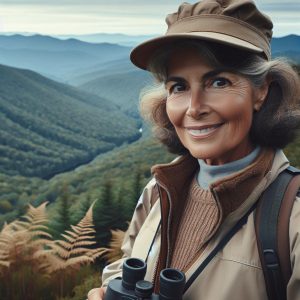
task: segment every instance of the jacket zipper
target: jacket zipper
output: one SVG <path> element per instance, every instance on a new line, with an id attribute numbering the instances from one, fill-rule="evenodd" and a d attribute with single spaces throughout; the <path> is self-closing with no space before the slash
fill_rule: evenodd
<path id="1" fill-rule="evenodd" d="M 162 198 L 161 191 L 161 187 L 167 193 L 169 205 L 170 207 L 168 215 L 167 234 L 167 255 L 166 266 L 167 268 L 169 264 L 170 250 L 170 234 L 169 236 L 170 228 L 170 218 L 172 206 L 171 203 L 171 198 L 169 193 L 166 187 L 157 181 L 158 190 L 159 194 L 160 202 L 161 204 Z M 152 282 L 154 285 L 155 281 L 155 278 L 157 271 L 159 259 L 159 255 L 158 258 L 156 262 L 152 278 Z M 161 206 L 162 208 L 162 205 Z"/>

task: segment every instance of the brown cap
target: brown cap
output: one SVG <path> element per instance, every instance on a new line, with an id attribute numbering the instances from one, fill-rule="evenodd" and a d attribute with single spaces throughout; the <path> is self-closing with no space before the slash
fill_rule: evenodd
<path id="1" fill-rule="evenodd" d="M 258 10 L 254 2 L 250 0 L 205 0 L 192 4 L 186 3 L 181 4 L 176 13 L 170 14 L 166 17 L 166 21 L 168 29 L 164 36 L 148 40 L 139 45 L 132 50 L 130 57 L 131 61 L 138 67 L 146 70 L 150 60 L 155 51 L 168 44 L 177 40 L 186 39 L 196 39 L 213 41 L 244 49 L 249 51 L 263 54 L 268 61 L 271 57 L 270 41 L 272 37 L 272 32 L 273 24 L 269 17 Z"/>

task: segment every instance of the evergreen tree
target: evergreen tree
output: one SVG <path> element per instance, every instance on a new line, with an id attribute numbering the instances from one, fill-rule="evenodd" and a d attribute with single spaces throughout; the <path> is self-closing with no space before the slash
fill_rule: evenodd
<path id="1" fill-rule="evenodd" d="M 131 188 L 131 195 L 130 199 L 127 200 L 126 207 L 127 214 L 127 219 L 130 220 L 137 203 L 139 198 L 140 198 L 142 190 L 142 174 L 140 169 L 139 169 L 134 173 L 133 182 Z"/>
<path id="2" fill-rule="evenodd" d="M 141 183 L 142 179 L 141 170 L 138 169 L 135 174 L 134 178 L 133 189 L 133 197 L 135 200 L 135 204 L 139 198 L 140 197 L 142 188 Z"/>
<path id="3" fill-rule="evenodd" d="M 91 195 L 89 194 L 86 195 L 86 196 L 81 199 L 80 200 L 79 208 L 77 209 L 76 210 L 72 217 L 72 224 L 77 224 L 85 215 L 90 207 L 92 203 Z"/>
<path id="4" fill-rule="evenodd" d="M 54 236 L 56 237 L 60 237 L 60 234 L 64 232 L 66 230 L 68 230 L 71 224 L 70 211 L 70 195 L 68 190 L 68 186 L 65 184 L 62 189 L 61 191 L 61 195 L 58 200 L 57 215 L 56 213 L 57 216 L 53 223 L 54 232 Z"/>
<path id="5" fill-rule="evenodd" d="M 97 246 L 106 246 L 109 244 L 111 237 L 110 229 L 122 229 L 126 228 L 126 224 L 124 216 L 124 211 L 120 202 L 115 199 L 113 193 L 112 181 L 108 180 L 104 183 L 101 196 L 95 204 L 94 209 L 94 221 L 96 233 Z"/>

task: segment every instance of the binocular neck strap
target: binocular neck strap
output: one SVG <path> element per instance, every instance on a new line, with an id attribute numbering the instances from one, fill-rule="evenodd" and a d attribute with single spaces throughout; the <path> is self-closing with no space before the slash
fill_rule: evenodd
<path id="1" fill-rule="evenodd" d="M 145 259 L 146 264 L 148 260 L 148 258 L 152 249 L 157 236 L 160 228 L 161 226 L 161 219 L 158 225 L 154 236 L 150 246 L 149 250 Z"/>

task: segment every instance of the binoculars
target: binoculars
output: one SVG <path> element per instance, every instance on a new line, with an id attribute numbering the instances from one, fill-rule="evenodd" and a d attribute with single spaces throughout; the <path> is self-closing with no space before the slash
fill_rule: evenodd
<path id="1" fill-rule="evenodd" d="M 182 300 L 182 296 L 185 283 L 185 277 L 184 273 L 176 269 L 171 268 L 163 269 L 160 274 L 160 287 L 159 294 L 153 294 L 153 286 L 151 282 L 144 280 L 147 266 L 144 261 L 136 258 L 128 258 L 123 264 L 122 278 L 118 278 L 110 281 L 106 291 L 104 299 L 107 300 L 175 300 Z"/>

